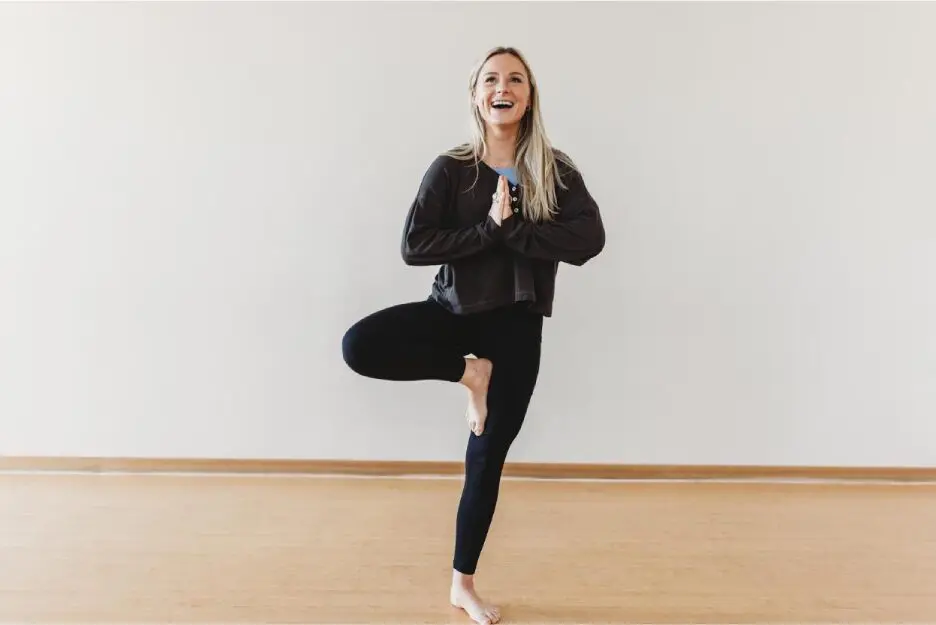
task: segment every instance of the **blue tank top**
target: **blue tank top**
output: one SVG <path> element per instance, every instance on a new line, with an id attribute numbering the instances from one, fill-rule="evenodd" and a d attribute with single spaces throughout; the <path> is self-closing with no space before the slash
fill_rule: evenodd
<path id="1" fill-rule="evenodd" d="M 511 184 L 518 184 L 515 168 L 508 168 L 503 167 L 499 168 L 494 168 L 498 173 L 505 176 Z"/>

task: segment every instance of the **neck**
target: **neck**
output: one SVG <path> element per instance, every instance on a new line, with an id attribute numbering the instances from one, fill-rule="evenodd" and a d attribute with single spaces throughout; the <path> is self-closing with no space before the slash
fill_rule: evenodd
<path id="1" fill-rule="evenodd" d="M 488 126 L 486 136 L 487 152 L 484 156 L 484 161 L 491 166 L 500 167 L 506 167 L 513 166 L 516 152 L 517 127 L 513 126 L 505 128 L 498 126 Z"/>

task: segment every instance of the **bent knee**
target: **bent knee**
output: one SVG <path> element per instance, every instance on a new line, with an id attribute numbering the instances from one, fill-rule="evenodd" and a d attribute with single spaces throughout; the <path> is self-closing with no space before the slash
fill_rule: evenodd
<path id="1" fill-rule="evenodd" d="M 367 350 L 365 341 L 359 324 L 356 324 L 346 331 L 342 339 L 342 353 L 344 361 L 351 370 L 358 374 L 365 375 L 367 370 Z"/>

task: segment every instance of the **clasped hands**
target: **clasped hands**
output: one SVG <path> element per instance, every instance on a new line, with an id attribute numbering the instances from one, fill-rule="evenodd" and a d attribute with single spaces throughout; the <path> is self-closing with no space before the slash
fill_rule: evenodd
<path id="1" fill-rule="evenodd" d="M 510 218 L 513 213 L 512 210 L 509 189 L 506 177 L 500 175 L 497 190 L 493 196 L 491 208 L 489 212 L 490 217 L 500 226 L 504 220 Z"/>

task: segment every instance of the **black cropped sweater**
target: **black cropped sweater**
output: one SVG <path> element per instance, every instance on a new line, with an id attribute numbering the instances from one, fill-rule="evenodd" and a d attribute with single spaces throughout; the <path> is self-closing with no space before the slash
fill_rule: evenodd
<path id="1" fill-rule="evenodd" d="M 521 211 L 522 191 L 518 185 L 509 184 L 513 214 L 499 225 L 488 215 L 500 175 L 483 162 L 463 161 L 441 154 L 432 162 L 424 176 L 405 220 L 401 249 L 403 260 L 410 266 L 440 265 L 431 289 L 430 298 L 456 314 L 468 314 L 527 301 L 531 309 L 548 317 L 552 315 L 556 276 L 559 262 L 580 266 L 601 252 L 605 244 L 605 232 L 598 206 L 589 193 L 579 172 L 560 162 L 559 173 L 567 188 L 556 187 L 558 210 L 552 221 L 533 223 L 525 220 Z"/>

